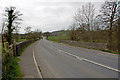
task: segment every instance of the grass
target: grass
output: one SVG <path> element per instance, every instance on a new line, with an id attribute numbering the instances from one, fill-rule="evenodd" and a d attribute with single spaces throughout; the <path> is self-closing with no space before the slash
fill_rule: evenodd
<path id="1" fill-rule="evenodd" d="M 77 46 L 73 44 L 67 44 L 69 45 L 79 47 L 90 49 L 102 51 L 107 52 L 114 54 L 120 54 L 120 53 L 115 52 L 107 50 L 98 49 L 94 48 L 90 48 L 81 46 Z M 63 43 L 66 44 L 68 43 Z"/>
<path id="2" fill-rule="evenodd" d="M 56 36 L 50 36 L 46 39 L 54 42 L 60 43 L 59 40 L 68 40 L 69 38 L 64 36 L 60 37 Z M 103 50 L 99 49 L 91 48 L 79 46 L 76 47 L 80 47 L 90 49 L 98 50 L 111 53 L 114 54 L 120 54 L 120 53 L 107 50 Z M 68 45 L 77 46 L 73 44 L 74 45 L 70 44 Z M 65 44 L 67 44 L 66 42 Z"/>
<path id="3" fill-rule="evenodd" d="M 23 77 L 23 74 L 21 72 L 20 67 L 18 63 L 19 60 L 20 62 L 20 59 L 16 57 L 12 56 L 13 57 L 9 56 L 5 56 L 5 59 L 3 65 L 3 69 L 2 67 L 3 74 L 2 75 L 3 79 L 14 80 L 14 79 Z"/>
<path id="4" fill-rule="evenodd" d="M 120 53 L 107 50 L 102 50 L 100 51 L 108 52 L 114 54 L 120 54 Z"/>
<path id="5" fill-rule="evenodd" d="M 20 65 L 19 67 L 18 61 L 20 61 L 20 59 L 16 57 L 13 57 L 13 60 L 10 66 L 11 73 L 15 74 L 10 76 L 13 76 L 13 78 L 16 77 L 14 78 L 19 78 L 23 77 L 23 74 L 21 72 Z"/>
<path id="6" fill-rule="evenodd" d="M 40 66 L 38 66 L 39 71 L 42 72 L 40 68 Z"/>
<path id="7" fill-rule="evenodd" d="M 48 40 L 55 41 L 55 42 L 59 42 L 59 40 L 68 40 L 70 38 L 64 35 L 62 36 L 50 36 L 46 39 Z"/>
<path id="8" fill-rule="evenodd" d="M 25 41 L 28 39 L 20 39 L 16 42 L 20 42 Z"/>
<path id="9" fill-rule="evenodd" d="M 5 56 L 3 64 L 3 70 L 2 68 L 3 74 L 2 75 L 3 79 L 14 80 L 17 78 L 20 78 L 24 76 L 21 71 L 19 63 L 17 63 L 21 60 L 18 58 L 17 57 L 17 56 Z M 22 54 L 28 46 L 29 46 L 33 43 L 31 43 L 29 44 L 20 51 L 20 55 L 18 56 L 23 55 Z"/>

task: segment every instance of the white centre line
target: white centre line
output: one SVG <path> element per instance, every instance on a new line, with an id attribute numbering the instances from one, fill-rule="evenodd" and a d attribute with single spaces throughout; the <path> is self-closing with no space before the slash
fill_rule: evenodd
<path id="1" fill-rule="evenodd" d="M 59 51 L 71 56 L 75 57 L 77 59 L 91 63 L 105 68 L 118 72 L 120 72 L 120 70 L 107 66 L 93 61 L 87 59 L 82 57 L 77 56 L 65 51 L 61 50 L 59 50 Z"/>

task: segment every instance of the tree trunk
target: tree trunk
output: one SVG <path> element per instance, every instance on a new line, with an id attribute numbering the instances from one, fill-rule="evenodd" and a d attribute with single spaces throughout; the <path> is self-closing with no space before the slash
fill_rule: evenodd
<path id="1" fill-rule="evenodd" d="M 10 30 L 8 30 L 7 39 L 7 40 L 9 44 L 10 46 L 12 42 L 12 35 Z"/>
<path id="2" fill-rule="evenodd" d="M 7 40 L 10 46 L 12 43 L 12 28 L 11 30 L 12 24 L 12 20 L 10 18 L 9 21 L 8 23 L 9 23 L 7 27 L 8 27 L 8 33 L 7 37 L 8 39 Z"/>
<path id="3" fill-rule="evenodd" d="M 110 20 L 110 26 L 108 34 L 108 39 L 109 37 L 108 42 L 108 49 L 111 50 L 112 50 L 112 20 Z"/>

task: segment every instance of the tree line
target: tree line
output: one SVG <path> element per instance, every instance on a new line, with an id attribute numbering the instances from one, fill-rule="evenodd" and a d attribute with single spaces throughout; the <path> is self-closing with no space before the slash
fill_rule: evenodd
<path id="1" fill-rule="evenodd" d="M 120 52 L 120 24 L 119 26 L 120 22 L 120 1 L 114 0 L 109 0 L 111 1 L 106 1 L 102 4 L 100 8 L 99 13 L 97 16 L 95 13 L 95 6 L 91 3 L 87 3 L 80 8 L 78 10 L 75 14 L 74 17 L 74 21 L 72 25 L 70 25 L 70 33 L 69 35 L 71 40 L 81 41 L 90 42 L 99 42 L 108 43 L 108 49 L 114 51 Z"/>

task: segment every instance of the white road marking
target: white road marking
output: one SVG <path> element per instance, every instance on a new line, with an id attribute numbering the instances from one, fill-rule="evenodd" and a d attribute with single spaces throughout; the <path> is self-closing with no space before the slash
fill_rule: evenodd
<path id="1" fill-rule="evenodd" d="M 39 78 L 43 79 L 42 78 L 42 77 L 37 64 L 34 53 L 34 46 L 33 49 L 33 57 L 36 68 L 39 76 Z"/>
<path id="2" fill-rule="evenodd" d="M 77 59 L 91 63 L 105 68 L 118 72 L 120 72 L 120 70 L 107 66 L 93 61 L 87 59 L 82 57 L 77 56 L 68 52 L 58 49 L 60 52 L 66 53 L 68 55 L 75 57 Z M 56 49 L 58 48 L 56 48 L 52 46 L 55 50 Z"/>
<path id="3" fill-rule="evenodd" d="M 107 66 L 93 61 L 87 59 L 82 57 L 77 56 L 65 51 L 61 50 L 59 50 L 59 51 L 71 56 L 72 56 L 80 60 L 88 62 L 102 67 L 112 70 L 118 72 L 120 72 L 120 70 Z"/>

